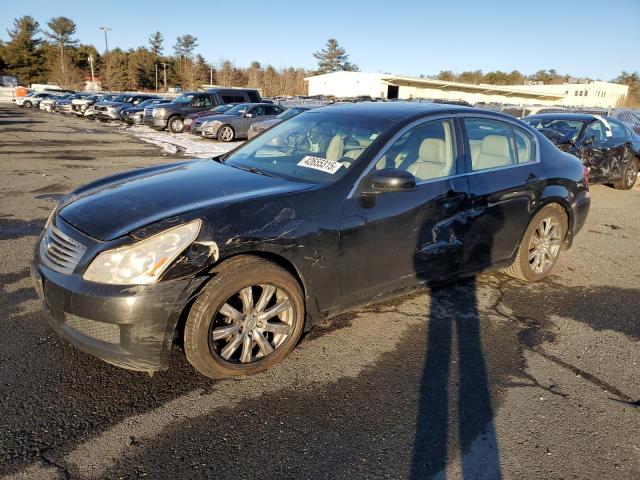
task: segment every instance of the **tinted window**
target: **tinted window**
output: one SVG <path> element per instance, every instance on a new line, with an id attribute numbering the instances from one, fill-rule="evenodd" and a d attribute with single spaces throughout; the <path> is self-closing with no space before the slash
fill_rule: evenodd
<path id="1" fill-rule="evenodd" d="M 234 97 L 229 95 L 222 95 L 222 99 L 224 103 L 234 103 Z"/>
<path id="2" fill-rule="evenodd" d="M 517 159 L 514 144 L 514 139 L 511 126 L 509 124 L 498 121 L 484 119 L 470 118 L 465 118 L 464 122 L 467 132 L 472 161 L 472 170 L 475 171 L 517 164 Z"/>
<path id="3" fill-rule="evenodd" d="M 255 103 L 259 103 L 261 101 L 259 97 L 256 92 L 252 91 L 248 91 L 246 92 L 250 101 L 251 102 Z"/>
<path id="4" fill-rule="evenodd" d="M 251 109 L 250 113 L 253 114 L 254 117 L 258 116 L 262 116 L 265 115 L 265 107 L 263 106 L 258 106 Z"/>
<path id="5" fill-rule="evenodd" d="M 422 181 L 454 175 L 456 171 L 455 158 L 456 160 L 454 131 L 450 120 L 436 120 L 419 125 L 407 131 L 393 143 L 381 158 L 376 165 L 376 169 L 396 168 L 408 171 L 415 176 L 417 181 Z"/>
<path id="6" fill-rule="evenodd" d="M 207 96 L 198 96 L 193 102 L 193 106 L 197 107 L 210 106 L 212 105 L 211 97 Z"/>
<path id="7" fill-rule="evenodd" d="M 266 115 L 276 115 L 280 114 L 283 110 L 281 107 L 273 106 L 266 106 Z"/>

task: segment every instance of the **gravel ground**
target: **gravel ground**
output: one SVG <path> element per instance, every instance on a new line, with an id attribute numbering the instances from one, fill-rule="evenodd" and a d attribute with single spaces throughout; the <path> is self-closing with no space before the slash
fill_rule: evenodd
<path id="1" fill-rule="evenodd" d="M 283 363 L 264 373 L 239 380 L 211 381 L 197 375 L 176 348 L 169 369 L 154 376 L 121 370 L 83 354 L 56 337 L 45 322 L 29 279 L 28 264 L 35 241 L 56 199 L 79 184 L 115 172 L 184 158 L 176 139 L 167 133 L 141 142 L 145 130 L 117 128 L 85 120 L 2 106 L 0 110 L 0 373 L 0 474 L 10 478 L 256 478 L 375 478 L 640 479 L 640 241 L 640 188 L 625 192 L 594 185 L 591 214 L 573 248 L 562 255 L 554 275 L 540 284 L 526 285 L 496 273 L 367 307 L 316 326 Z"/>

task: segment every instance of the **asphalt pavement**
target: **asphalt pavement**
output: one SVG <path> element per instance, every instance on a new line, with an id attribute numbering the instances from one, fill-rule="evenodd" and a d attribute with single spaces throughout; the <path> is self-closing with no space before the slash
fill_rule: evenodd
<path id="1" fill-rule="evenodd" d="M 153 376 L 114 368 L 69 346 L 47 326 L 29 278 L 28 264 L 35 241 L 57 199 L 82 183 L 119 171 L 183 159 L 135 137 L 135 133 L 90 121 L 2 105 L 0 109 L 0 474 L 3 478 L 213 478 L 370 479 L 374 478 L 557 479 L 639 479 L 640 467 L 640 188 L 624 192 L 605 186 L 592 186 L 592 207 L 587 223 L 570 250 L 563 253 L 552 278 L 529 286 L 495 272 L 363 308 L 317 325 L 283 363 L 263 373 L 237 380 L 212 381 L 195 374 L 179 348 L 174 349 L 169 370 Z"/>

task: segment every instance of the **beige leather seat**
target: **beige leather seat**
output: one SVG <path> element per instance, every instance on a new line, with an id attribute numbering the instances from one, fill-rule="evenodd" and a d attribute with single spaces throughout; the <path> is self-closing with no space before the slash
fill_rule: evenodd
<path id="1" fill-rule="evenodd" d="M 326 160 L 337 161 L 343 158 L 344 152 L 344 141 L 342 135 L 335 135 L 331 140 L 327 148 L 326 155 L 325 154 Z"/>
<path id="2" fill-rule="evenodd" d="M 422 141 L 419 148 L 418 157 L 417 161 L 412 164 L 408 167 L 408 171 L 414 175 L 419 180 L 424 180 L 442 177 L 450 174 L 451 164 L 447 165 L 446 145 L 444 140 L 432 138 L 427 138 Z"/>
<path id="3" fill-rule="evenodd" d="M 472 149 L 472 165 L 474 170 L 479 170 L 509 165 L 511 165 L 512 161 L 510 153 L 509 141 L 507 137 L 499 135 L 488 135 L 483 139 L 478 148 Z"/>

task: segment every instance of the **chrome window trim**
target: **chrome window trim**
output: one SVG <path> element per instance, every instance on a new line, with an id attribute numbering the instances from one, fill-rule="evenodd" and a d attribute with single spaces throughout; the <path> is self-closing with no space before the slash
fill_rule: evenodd
<path id="1" fill-rule="evenodd" d="M 412 122 L 406 125 L 397 132 L 392 138 L 388 140 L 374 157 L 369 164 L 358 177 L 346 198 L 347 201 L 352 198 L 363 180 L 371 171 L 382 157 L 397 140 L 408 131 L 416 126 L 433 121 L 445 119 L 453 121 L 458 115 L 450 113 L 445 115 L 444 113 L 431 116 L 423 117 Z M 416 185 L 453 178 L 466 175 L 464 173 L 458 173 L 454 175 L 446 176 L 416 182 Z M 457 134 L 456 137 L 456 152 L 459 154 L 457 146 Z M 454 124 L 454 135 L 456 133 Z M 456 155 L 456 165 L 458 157 Z"/>

